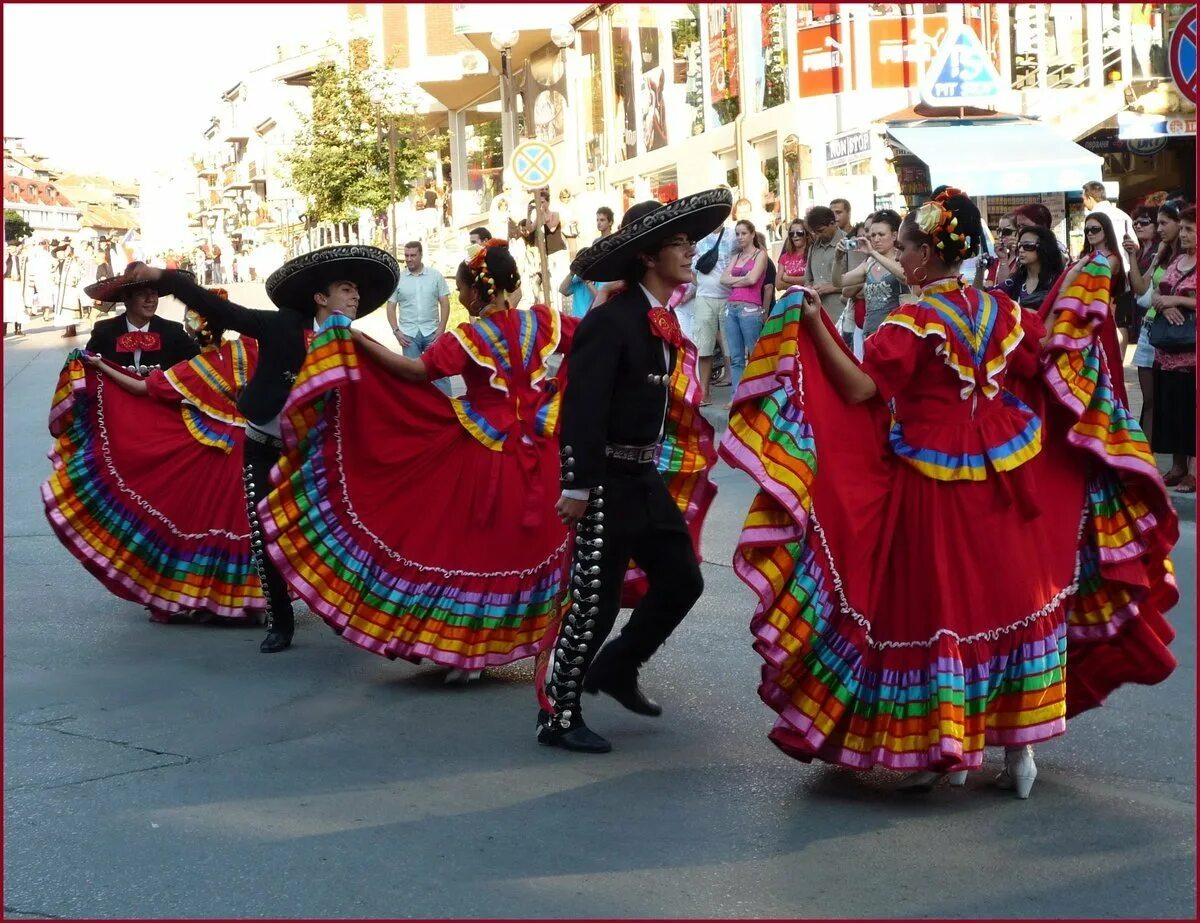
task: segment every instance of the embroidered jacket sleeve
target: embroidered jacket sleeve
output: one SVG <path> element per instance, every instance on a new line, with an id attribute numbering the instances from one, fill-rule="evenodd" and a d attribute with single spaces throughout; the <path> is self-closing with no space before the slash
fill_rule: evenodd
<path id="1" fill-rule="evenodd" d="M 250 309 L 232 302 L 198 285 L 185 276 L 169 270 L 163 271 L 159 286 L 161 291 L 176 297 L 188 307 L 228 329 L 237 331 L 242 334 L 261 339 L 275 313 L 270 311 Z"/>
<path id="2" fill-rule="evenodd" d="M 563 396 L 560 441 L 563 460 L 562 487 L 566 489 L 590 489 L 602 483 L 605 471 L 605 450 L 612 397 L 623 349 L 620 328 L 606 311 L 594 311 L 583 317 L 573 337 L 569 354 L 570 376 Z"/>

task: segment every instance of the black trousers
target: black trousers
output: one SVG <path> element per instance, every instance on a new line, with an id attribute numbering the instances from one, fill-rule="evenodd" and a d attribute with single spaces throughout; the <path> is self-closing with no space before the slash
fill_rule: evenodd
<path id="1" fill-rule="evenodd" d="M 604 486 L 604 543 L 601 550 L 595 638 L 587 664 L 611 631 L 619 611 L 624 574 L 631 559 L 647 574 L 649 588 L 614 643 L 614 653 L 633 667 L 644 662 L 664 643 L 696 603 L 703 591 L 703 578 L 686 524 L 658 471 L 650 465 L 623 470 L 611 469 Z"/>
<path id="2" fill-rule="evenodd" d="M 252 552 L 256 566 L 268 603 L 268 628 L 290 634 L 294 629 L 294 614 L 287 586 L 275 565 L 266 553 L 262 530 L 257 511 L 257 504 L 270 490 L 270 470 L 280 457 L 280 448 L 245 438 L 243 445 L 244 478 L 247 502 L 247 509 L 251 527 Z"/>

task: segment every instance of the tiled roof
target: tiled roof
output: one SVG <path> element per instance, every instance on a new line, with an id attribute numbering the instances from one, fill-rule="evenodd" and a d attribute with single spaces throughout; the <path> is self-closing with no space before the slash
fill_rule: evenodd
<path id="1" fill-rule="evenodd" d="M 140 227 L 137 218 L 122 209 L 103 205 L 84 205 L 81 221 L 81 226 L 99 229 L 107 229 L 126 230 Z"/>
<path id="2" fill-rule="evenodd" d="M 73 203 L 51 183 L 41 180 L 16 176 L 6 173 L 3 178 L 4 186 L 4 201 L 12 203 L 38 204 L 70 208 L 74 207 Z"/>

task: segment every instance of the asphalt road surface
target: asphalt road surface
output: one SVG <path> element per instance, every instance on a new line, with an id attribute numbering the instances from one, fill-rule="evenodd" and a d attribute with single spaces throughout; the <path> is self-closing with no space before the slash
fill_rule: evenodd
<path id="1" fill-rule="evenodd" d="M 746 479 L 721 465 L 716 476 L 721 492 L 706 528 L 705 598 L 643 675 L 646 686 L 667 710 L 661 720 L 638 718 L 608 700 L 587 701 L 588 722 L 615 742 L 612 754 L 588 757 L 540 747 L 534 741 L 535 706 L 527 662 L 495 670 L 467 688 L 445 687 L 440 668 L 387 662 L 343 642 L 313 616 L 301 613 L 294 649 L 274 657 L 258 654 L 261 629 L 151 625 L 143 610 L 109 596 L 54 539 L 43 516 L 37 485 L 48 475 L 46 411 L 66 346 L 53 330 L 4 343 L 5 912 L 6 917 L 1193 917 L 1195 913 L 1195 531 L 1188 522 L 1176 558 L 1184 598 L 1174 615 L 1180 669 L 1160 687 L 1123 689 L 1104 707 L 1073 721 L 1066 736 L 1038 748 L 1039 779 L 1027 803 L 990 787 L 999 753 L 960 790 L 943 786 L 926 796 L 895 794 L 893 772 L 859 773 L 791 761 L 765 739 L 772 715 L 756 696 L 758 665 L 747 628 L 752 598 L 727 564 L 751 492 Z M 381 312 L 363 323 L 378 336 L 386 328 Z M 248 287 L 233 297 L 261 303 L 261 292 Z"/>

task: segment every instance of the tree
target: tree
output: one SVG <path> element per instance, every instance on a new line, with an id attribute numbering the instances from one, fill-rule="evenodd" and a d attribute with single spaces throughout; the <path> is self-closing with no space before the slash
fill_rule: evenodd
<path id="1" fill-rule="evenodd" d="M 33 232 L 32 228 L 20 214 L 14 210 L 4 210 L 4 232 L 5 240 L 12 243 L 18 243 L 31 236 Z"/>
<path id="2" fill-rule="evenodd" d="M 358 209 L 367 209 L 378 218 L 387 212 L 390 197 L 388 169 L 388 124 L 394 125 L 396 193 L 399 200 L 408 194 L 426 169 L 426 153 L 440 149 L 444 134 L 429 129 L 414 107 L 406 103 L 389 112 L 376 99 L 387 99 L 385 75 L 362 60 L 364 68 L 327 61 L 317 65 L 311 81 L 312 117 L 301 114 L 301 127 L 291 151 L 284 158 L 290 169 L 292 186 L 308 200 L 308 214 L 311 221 L 355 221 Z"/>

